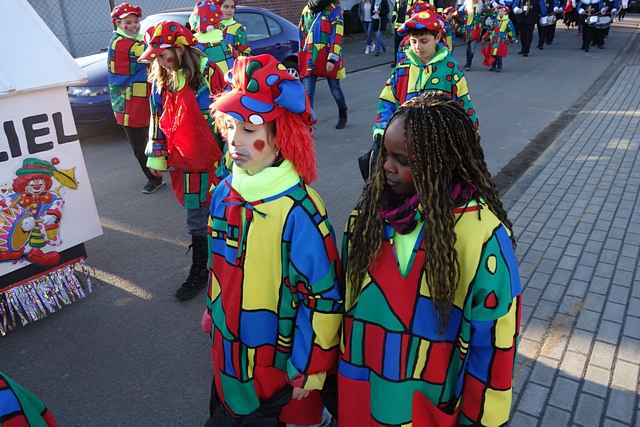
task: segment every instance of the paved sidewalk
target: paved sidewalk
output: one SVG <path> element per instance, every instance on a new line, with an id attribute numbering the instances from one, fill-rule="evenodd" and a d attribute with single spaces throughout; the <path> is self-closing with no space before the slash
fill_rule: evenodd
<path id="1" fill-rule="evenodd" d="M 640 57 L 638 41 L 634 40 L 621 58 L 619 74 L 606 83 L 560 135 L 545 153 L 504 197 L 518 237 L 518 251 L 524 288 L 522 334 L 515 376 L 512 426 L 640 426 L 639 388 L 640 354 L 640 158 Z"/>

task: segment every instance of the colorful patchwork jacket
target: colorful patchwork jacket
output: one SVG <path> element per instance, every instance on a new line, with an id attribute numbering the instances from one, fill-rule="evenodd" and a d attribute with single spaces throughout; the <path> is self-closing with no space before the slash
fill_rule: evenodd
<path id="1" fill-rule="evenodd" d="M 439 46 L 430 63 L 425 65 L 411 49 L 406 50 L 406 59 L 396 66 L 380 94 L 377 109 L 377 113 L 373 127 L 374 138 L 383 134 L 388 123 L 396 109 L 406 101 L 425 92 L 431 91 L 445 93 L 460 101 L 463 107 L 476 126 L 478 125 L 478 118 L 470 97 L 466 79 L 456 60 L 444 46 Z"/>
<path id="2" fill-rule="evenodd" d="M 53 415 L 46 407 L 42 401 L 29 391 L 15 382 L 8 376 L 0 372 L 0 426 L 13 427 L 56 427 L 57 424 Z"/>
<path id="3" fill-rule="evenodd" d="M 339 367 L 340 427 L 406 426 L 429 413 L 433 421 L 424 425 L 444 426 L 465 425 L 501 426 L 509 420 L 512 395 L 512 377 L 521 316 L 520 299 L 521 288 L 516 258 L 507 229 L 486 206 L 472 202 L 455 210 L 457 240 L 455 246 L 460 267 L 460 276 L 447 326 L 441 329 L 423 270 L 426 256 L 421 242 L 424 229 L 420 229 L 404 275 L 400 269 L 394 246 L 394 230 L 389 225 L 385 229 L 383 246 L 364 280 L 364 286 L 356 302 L 352 300 L 348 281 Z M 343 260 L 348 259 L 348 233 L 343 239 Z M 352 228 L 355 212 L 350 218 L 348 229 Z"/>
<path id="4" fill-rule="evenodd" d="M 344 29 L 343 13 L 340 7 L 332 4 L 327 7 L 321 12 L 314 14 L 308 6 L 304 7 L 299 23 L 300 39 L 302 43 L 301 47 L 301 51 L 310 53 L 307 64 L 307 73 L 318 75 L 320 67 L 326 67 L 327 61 L 339 64 L 340 68 L 337 71 L 337 79 L 342 79 L 346 77 L 346 71 L 342 57 L 342 48 Z"/>
<path id="5" fill-rule="evenodd" d="M 251 49 L 248 45 L 246 27 L 232 18 L 222 21 L 223 39 L 227 49 L 227 63 L 229 68 L 232 69 L 235 59 L 240 56 L 251 56 Z"/>
<path id="6" fill-rule="evenodd" d="M 147 127 L 149 123 L 149 102 L 150 86 L 147 80 L 147 65 L 138 63 L 137 59 L 145 49 L 142 39 L 133 39 L 118 28 L 113 34 L 108 50 L 108 85 L 112 107 L 117 123 L 122 126 L 133 127 Z"/>
<path id="7" fill-rule="evenodd" d="M 240 56 L 250 56 L 251 50 L 247 43 L 246 30 L 243 25 L 232 19 L 222 21 L 222 30 L 213 30 L 206 33 L 196 33 L 194 35 L 198 41 L 196 47 L 206 55 L 210 61 L 218 66 L 225 76 L 232 69 L 235 59 Z"/>
<path id="8" fill-rule="evenodd" d="M 280 166 L 267 168 L 252 177 L 234 165 L 233 173 L 217 186 L 212 197 L 209 222 L 210 235 L 209 240 L 211 269 L 208 307 L 212 320 L 214 380 L 218 397 L 233 414 L 246 415 L 255 411 L 262 400 L 268 399 L 291 382 L 312 392 L 308 400 L 289 402 L 299 409 L 292 414 L 289 407 L 284 408 L 281 421 L 294 424 L 312 424 L 320 422 L 322 407 L 318 390 L 322 389 L 326 373 L 336 369 L 342 304 L 338 283 L 340 265 L 333 231 L 322 200 L 314 190 L 302 183 L 290 162 L 284 161 Z"/>
<path id="9" fill-rule="evenodd" d="M 151 123 L 148 143 L 146 150 L 148 167 L 160 171 L 170 170 L 173 190 L 180 204 L 189 209 L 209 206 L 210 188 L 228 174 L 225 161 L 220 159 L 226 148 L 221 137 L 217 131 L 209 109 L 212 97 L 223 91 L 225 87 L 224 76 L 218 67 L 210 62 L 206 58 L 202 58 L 200 69 L 202 76 L 201 84 L 195 92 L 187 85 L 184 73 L 179 71 L 180 84 L 178 90 L 172 91 L 160 88 L 154 83 L 151 93 Z M 198 119 L 197 114 L 201 114 L 205 121 Z M 167 137 L 167 131 L 171 131 L 171 138 Z M 169 106 L 171 111 L 164 114 Z"/>
<path id="10" fill-rule="evenodd" d="M 223 32 L 220 30 L 213 30 L 206 33 L 195 33 L 194 36 L 198 42 L 196 46 L 208 59 L 209 61 L 217 66 L 225 76 L 232 69 L 233 61 L 230 67 L 227 58 L 227 48 L 223 40 Z"/>
<path id="11" fill-rule="evenodd" d="M 490 54 L 493 56 L 507 56 L 508 49 L 507 48 L 508 42 L 514 38 L 515 30 L 513 25 L 507 14 L 501 17 L 497 15 L 494 19 L 494 24 L 490 31 L 487 33 L 487 37 L 490 48 Z"/>

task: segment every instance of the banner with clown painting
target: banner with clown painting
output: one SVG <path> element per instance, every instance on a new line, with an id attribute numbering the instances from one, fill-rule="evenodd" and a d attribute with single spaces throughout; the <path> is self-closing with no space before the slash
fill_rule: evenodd
<path id="1" fill-rule="evenodd" d="M 90 282 L 82 279 L 78 272 L 83 269 L 85 254 L 83 243 L 102 233 L 93 195 L 65 89 L 59 87 L 0 99 L 0 114 L 3 124 L 0 134 L 0 336 L 15 327 L 37 320 L 78 299 L 83 298 L 90 290 Z"/>

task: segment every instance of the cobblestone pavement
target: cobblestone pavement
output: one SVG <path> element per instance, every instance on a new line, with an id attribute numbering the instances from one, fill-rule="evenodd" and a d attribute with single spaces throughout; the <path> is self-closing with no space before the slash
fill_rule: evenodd
<path id="1" fill-rule="evenodd" d="M 640 158 L 640 55 L 636 36 L 627 49 L 616 61 L 620 65 L 610 79 L 575 117 L 538 161 L 504 197 L 518 237 L 518 252 L 524 289 L 522 334 L 515 377 L 512 426 L 640 426 L 639 388 L 640 352 Z"/>

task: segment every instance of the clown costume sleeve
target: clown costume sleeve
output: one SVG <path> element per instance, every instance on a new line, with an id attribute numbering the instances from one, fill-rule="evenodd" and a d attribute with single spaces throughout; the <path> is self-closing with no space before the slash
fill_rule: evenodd
<path id="1" fill-rule="evenodd" d="M 53 415 L 41 400 L 28 390 L 14 381 L 4 373 L 0 372 L 0 426 L 15 427 L 56 427 L 57 423 Z"/>

